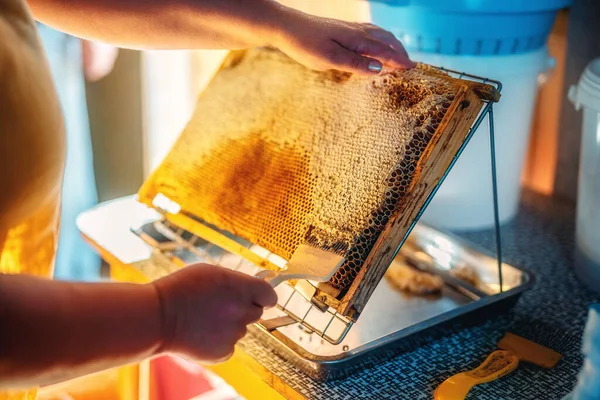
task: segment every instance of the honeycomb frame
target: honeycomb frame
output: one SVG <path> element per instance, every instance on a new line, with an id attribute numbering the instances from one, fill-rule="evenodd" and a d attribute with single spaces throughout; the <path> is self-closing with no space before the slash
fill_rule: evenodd
<path id="1" fill-rule="evenodd" d="M 354 227 L 360 227 L 361 234 L 354 233 L 347 247 L 346 262 L 330 282 L 319 285 L 315 296 L 351 320 L 356 320 L 376 286 L 382 278 L 396 250 L 424 202 L 446 170 L 468 133 L 471 125 L 483 107 L 485 101 L 498 101 L 499 95 L 492 86 L 453 78 L 432 67 L 420 65 L 415 72 L 391 72 L 368 81 L 374 91 L 387 92 L 385 106 L 397 112 L 411 130 L 400 161 L 385 177 L 385 192 L 379 202 L 370 205 L 370 215 Z M 257 225 L 250 210 L 257 204 L 240 204 L 245 198 L 226 195 L 232 191 L 241 193 L 257 191 L 257 184 L 264 195 L 285 199 L 303 191 L 292 192 L 279 188 L 278 182 L 289 178 L 289 173 L 276 154 L 269 154 L 270 149 L 255 137 L 247 135 L 251 140 L 241 144 L 231 140 L 213 155 L 216 167 L 233 164 L 236 171 L 230 176 L 221 176 L 213 171 L 211 177 L 218 181 L 196 199 L 201 205 L 195 204 L 191 216 L 201 213 L 201 219 L 252 241 L 289 260 L 295 245 L 304 240 L 326 247 L 340 244 L 328 240 L 326 228 L 309 224 L 302 218 L 310 212 L 309 208 L 296 214 L 293 224 L 311 228 L 306 235 L 296 232 L 296 237 L 290 239 L 288 233 L 277 230 L 279 220 L 275 217 L 259 230 L 250 234 L 239 224 L 248 221 L 246 227 Z M 166 192 L 176 200 L 179 192 L 195 184 L 189 178 L 174 189 L 171 181 L 162 180 L 166 169 L 171 180 L 181 167 L 171 158 L 172 165 L 165 167 L 170 156 L 145 183 L 139 193 L 141 201 L 150 204 L 156 194 Z M 289 63 L 283 55 L 270 49 L 232 52 L 220 70 L 229 73 L 245 61 L 252 52 L 278 58 L 281 68 L 298 69 L 296 63 Z M 351 75 L 332 71 L 318 73 L 302 71 L 300 77 L 318 80 L 313 86 L 331 85 L 335 88 L 357 81 Z M 286 157 L 285 162 L 304 167 L 309 153 L 299 152 L 296 158 Z M 434 101 L 427 104 L 427 114 L 411 114 L 409 109 L 435 97 Z M 267 214 L 288 213 L 280 200 Z M 232 154 L 238 154 L 244 151 L 249 155 L 243 163 L 237 158 L 227 159 Z M 226 187 L 228 191 L 216 191 L 218 196 L 210 202 L 203 201 L 214 194 L 214 188 Z M 304 198 L 292 199 L 292 204 L 303 204 Z M 433 93 L 441 87 L 452 94 Z M 257 167 L 265 158 L 269 161 L 263 169 Z M 187 210 L 184 203 L 184 213 L 172 218 L 180 220 Z M 301 83 L 299 87 L 311 88 L 311 84 Z M 293 185 L 306 185 L 306 183 L 293 181 Z M 231 209 L 241 210 L 238 214 L 230 213 Z M 429 79 L 438 83 L 427 86 Z M 302 179 L 307 173 L 296 174 Z M 235 150 L 240 144 L 246 147 Z M 284 176 L 271 171 L 288 174 Z M 407 79 L 412 74 L 417 77 Z"/>

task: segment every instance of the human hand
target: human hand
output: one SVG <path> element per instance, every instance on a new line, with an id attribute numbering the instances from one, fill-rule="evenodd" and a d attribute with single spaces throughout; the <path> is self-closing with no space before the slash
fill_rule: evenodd
<path id="1" fill-rule="evenodd" d="M 274 45 L 299 62 L 310 68 L 317 70 L 335 69 L 360 74 L 377 74 L 386 66 L 394 68 L 411 68 L 415 65 L 410 59 L 401 42 L 391 33 L 372 24 L 354 23 L 309 15 L 287 8 L 282 11 Z"/>
<path id="2" fill-rule="evenodd" d="M 107 76 L 113 70 L 118 54 L 118 48 L 107 44 L 82 40 L 82 53 L 84 74 L 87 81 L 92 82 L 96 82 Z"/>
<path id="3" fill-rule="evenodd" d="M 163 341 L 162 351 L 178 353 L 200 361 L 211 362 L 224 361 L 233 354 L 235 343 L 246 334 L 246 326 L 260 319 L 264 308 L 276 305 L 277 297 L 270 285 L 263 280 L 223 268 L 205 264 L 197 264 L 185 268 L 153 283 L 161 302 L 163 331 Z"/>

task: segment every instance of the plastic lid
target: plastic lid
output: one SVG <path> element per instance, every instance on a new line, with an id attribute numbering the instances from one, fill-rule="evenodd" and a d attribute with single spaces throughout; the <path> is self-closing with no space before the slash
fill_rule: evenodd
<path id="1" fill-rule="evenodd" d="M 440 12 L 459 12 L 494 13 L 522 13 L 548 11 L 555 11 L 570 6 L 573 0 L 505 0 L 501 1 L 495 0 L 446 0 L 442 1 L 438 0 L 369 0 L 372 2 L 377 2 L 386 4 L 392 6 L 406 6 L 428 8 Z"/>
<path id="2" fill-rule="evenodd" d="M 531 74 L 538 74 L 547 72 L 555 67 L 555 59 L 550 56 L 547 46 L 532 52 L 509 55 L 487 55 L 483 56 L 471 55 L 451 55 L 432 53 L 408 51 L 411 59 L 422 62 L 454 70 L 467 72 L 471 74 L 482 76 L 492 79 L 501 77 L 524 76 Z"/>
<path id="3" fill-rule="evenodd" d="M 569 93 L 569 98 L 578 111 L 581 107 L 590 108 L 599 112 L 600 112 L 600 58 L 597 58 L 588 64 L 577 85 L 571 86 Z"/>

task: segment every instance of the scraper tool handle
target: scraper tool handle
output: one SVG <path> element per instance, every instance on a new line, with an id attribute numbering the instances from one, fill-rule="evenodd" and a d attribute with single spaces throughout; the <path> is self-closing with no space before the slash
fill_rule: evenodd
<path id="1" fill-rule="evenodd" d="M 263 279 L 267 282 L 274 288 L 278 286 L 281 283 L 288 279 L 285 274 L 278 273 L 274 271 L 270 270 L 264 270 L 259 272 L 255 276 L 256 278 Z"/>

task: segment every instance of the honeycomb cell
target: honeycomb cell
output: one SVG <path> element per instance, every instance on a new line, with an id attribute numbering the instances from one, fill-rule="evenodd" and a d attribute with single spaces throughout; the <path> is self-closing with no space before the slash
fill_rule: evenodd
<path id="1" fill-rule="evenodd" d="M 215 226 L 255 243 L 288 260 L 299 245 L 306 242 L 326 248 L 342 247 L 347 261 L 329 283 L 342 291 L 351 285 L 393 213 L 400 209 L 410 189 L 423 153 L 454 99 L 457 90 L 439 72 L 422 65 L 409 70 L 400 70 L 374 77 L 310 71 L 281 53 L 270 50 L 251 50 L 238 63 L 220 71 L 200 97 L 193 117 L 169 154 L 140 191 L 140 197 L 149 203 L 159 192 L 180 204 L 183 210 Z"/>

